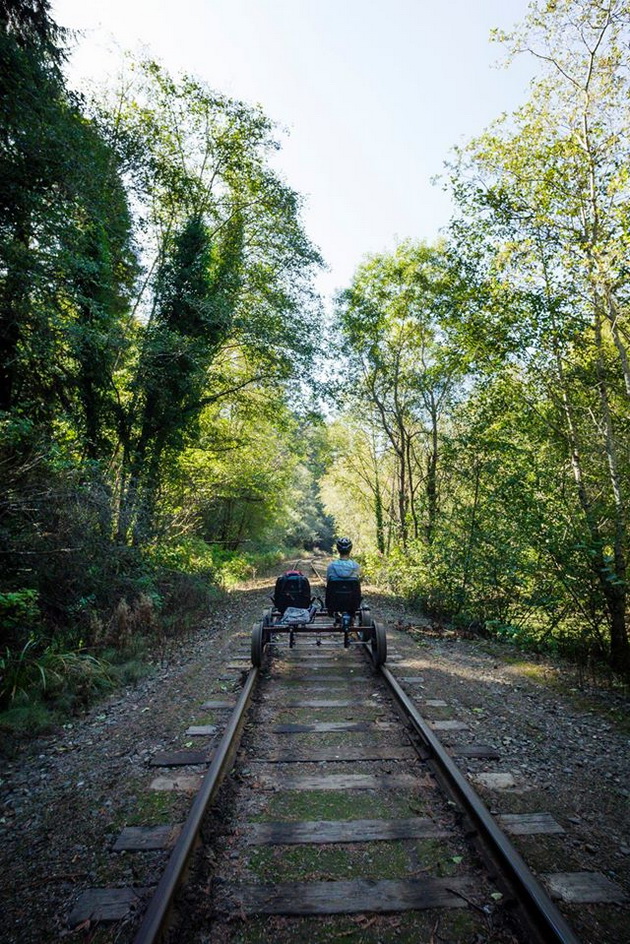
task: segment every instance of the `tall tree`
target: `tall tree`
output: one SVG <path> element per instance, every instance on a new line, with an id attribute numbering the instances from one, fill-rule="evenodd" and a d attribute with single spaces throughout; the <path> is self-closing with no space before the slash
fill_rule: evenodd
<path id="1" fill-rule="evenodd" d="M 462 368 L 456 353 L 446 342 L 441 322 L 447 305 L 454 304 L 445 291 L 448 281 L 447 257 L 441 249 L 408 243 L 401 245 L 393 254 L 372 257 L 358 269 L 351 287 L 339 297 L 341 326 L 347 340 L 349 363 L 354 366 L 359 395 L 370 403 L 396 457 L 396 513 L 400 542 L 404 548 L 410 539 L 422 538 L 428 545 L 433 541 L 439 505 L 438 478 L 440 438 L 440 425 L 453 399 Z"/>
<path id="2" fill-rule="evenodd" d="M 623 53 L 630 33 L 630 12 L 623 2 L 562 0 L 532 6 L 522 30 L 508 39 L 514 51 L 531 50 L 545 66 L 545 73 L 535 86 L 530 103 L 469 146 L 456 177 L 455 190 L 473 223 L 468 232 L 483 225 L 495 248 L 494 274 L 512 284 L 522 322 L 503 333 L 511 339 L 503 353 L 539 379 L 554 407 L 553 426 L 561 432 L 574 480 L 576 504 L 587 531 L 586 551 L 608 611 L 612 660 L 619 668 L 627 667 L 630 656 L 625 612 L 628 541 L 626 502 L 629 468 L 625 462 L 628 377 L 625 252 L 628 235 L 628 84 Z"/>
<path id="3" fill-rule="evenodd" d="M 33 244 L 36 213 L 62 176 L 62 153 L 58 133 L 63 120 L 64 98 L 59 66 L 61 54 L 54 41 L 54 27 L 48 13 L 48 4 L 11 2 L 0 11 L 0 115 L 0 245 L 2 268 L 2 282 L 0 286 L 0 410 L 9 411 L 15 403 L 19 378 L 19 346 L 29 320 L 28 290 L 34 275 Z"/>
<path id="4" fill-rule="evenodd" d="M 124 469 L 128 471 L 128 483 L 123 493 L 125 514 L 131 522 L 139 512 L 145 525 L 151 521 L 160 481 L 161 461 L 166 450 L 181 451 L 195 426 L 204 406 L 212 397 L 205 397 L 209 367 L 232 327 L 234 303 L 238 291 L 241 250 L 238 217 L 232 220 L 218 249 L 211 244 L 208 228 L 199 217 L 192 217 L 174 237 L 171 252 L 157 273 L 155 308 L 145 332 L 139 360 L 132 419 L 137 421 L 136 439 L 127 436 Z"/>
<path id="5" fill-rule="evenodd" d="M 65 89 L 59 67 L 62 55 L 54 44 L 59 32 L 47 16 L 48 4 L 10 4 L 0 31 L 3 60 L 0 121 L 0 248 L 3 269 L 0 278 L 0 410 L 27 410 L 31 418 L 52 419 L 64 412 L 71 426 L 77 404 L 83 421 L 79 434 L 89 458 L 97 458 L 105 400 L 113 401 L 112 370 L 127 309 L 126 299 L 133 277 L 133 255 L 130 244 L 130 217 L 116 155 L 98 125 L 82 116 L 80 102 Z"/>
<path id="6" fill-rule="evenodd" d="M 309 371 L 315 345 L 319 312 L 309 279 L 321 259 L 302 231 L 299 199 L 270 169 L 267 156 L 276 145 L 270 123 L 259 110 L 229 99 L 187 76 L 174 80 L 155 62 L 136 63 L 136 80 L 118 102 L 114 130 L 123 151 L 134 159 L 129 168 L 142 227 L 145 273 L 135 305 L 144 322 L 132 399 L 121 432 L 123 444 L 119 484 L 119 537 L 150 533 L 165 458 L 183 447 L 204 407 L 230 392 L 229 369 L 222 371 L 225 382 L 216 383 L 218 361 L 228 364 L 244 350 L 251 373 L 245 377 L 239 372 L 238 385 L 254 384 L 270 376 L 281 382 Z"/>

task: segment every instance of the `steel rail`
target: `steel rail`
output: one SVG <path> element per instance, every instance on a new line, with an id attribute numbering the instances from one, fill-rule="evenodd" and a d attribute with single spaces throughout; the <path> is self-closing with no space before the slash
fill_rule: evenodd
<path id="1" fill-rule="evenodd" d="M 171 854 L 165 870 L 145 913 L 142 923 L 134 939 L 134 944 L 155 944 L 164 932 L 175 893 L 180 883 L 198 838 L 204 816 L 215 797 L 233 758 L 248 707 L 259 676 L 259 669 L 253 667 L 249 674 L 231 717 L 178 839 Z"/>
<path id="2" fill-rule="evenodd" d="M 393 694 L 427 748 L 443 777 L 470 817 L 496 861 L 506 874 L 527 918 L 546 944 L 581 944 L 574 932 L 525 863 L 508 838 L 499 827 L 483 802 L 475 792 L 418 711 L 416 707 L 386 666 L 381 666 L 381 671 Z"/>
<path id="3" fill-rule="evenodd" d="M 323 585 L 325 588 L 326 584 L 326 581 L 319 572 L 311 559 L 309 562 L 312 571 L 318 579 Z"/>

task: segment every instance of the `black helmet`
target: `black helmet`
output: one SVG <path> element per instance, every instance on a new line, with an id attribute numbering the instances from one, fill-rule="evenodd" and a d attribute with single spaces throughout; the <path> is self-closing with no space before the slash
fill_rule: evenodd
<path id="1" fill-rule="evenodd" d="M 348 537 L 343 537 L 338 539 L 336 543 L 336 548 L 340 554 L 348 554 L 352 549 L 352 542 Z"/>

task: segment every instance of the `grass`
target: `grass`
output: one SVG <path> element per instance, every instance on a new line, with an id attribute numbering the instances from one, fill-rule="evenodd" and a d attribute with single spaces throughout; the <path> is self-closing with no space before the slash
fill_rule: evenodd
<path id="1" fill-rule="evenodd" d="M 284 791 L 273 794 L 263 813 L 258 817 L 258 821 L 340 820 L 340 821 L 377 818 L 404 818 L 414 815 L 422 815 L 423 809 L 421 799 L 393 791 L 380 794 L 376 797 L 371 791 L 353 791 L 349 792 L 312 790 L 314 791 Z"/>
<path id="2" fill-rule="evenodd" d="M 109 674 L 117 686 L 124 687 L 135 685 L 140 681 L 150 676 L 155 672 L 154 667 L 149 664 L 140 657 L 136 656 L 128 658 L 117 656 L 116 660 L 109 663 Z"/>
<path id="3" fill-rule="evenodd" d="M 54 732 L 58 726 L 79 714 L 118 687 L 130 685 L 153 673 L 154 669 L 136 654 L 126 658 L 118 654 L 115 662 L 106 657 L 97 658 L 82 652 L 60 652 L 50 647 L 41 653 L 25 646 L 21 653 L 4 655 L 1 661 L 4 708 L 0 713 L 0 740 L 2 749 L 10 754 L 15 743 L 21 739 Z"/>
<path id="4" fill-rule="evenodd" d="M 126 825 L 133 826 L 146 826 L 169 825 L 179 821 L 179 812 L 178 807 L 182 807 L 182 796 L 174 791 L 143 790 L 138 792 L 135 806 L 133 810 L 126 818 Z M 190 803 L 190 798 L 184 798 L 187 807 Z"/>
<path id="5" fill-rule="evenodd" d="M 62 720 L 62 716 L 59 712 L 37 700 L 21 703 L 17 699 L 12 706 L 0 714 L 0 733 L 9 736 L 13 734 L 17 736 L 31 735 L 35 732 L 40 733 L 51 733 L 58 727 Z"/>
<path id="6" fill-rule="evenodd" d="M 394 879 L 411 875 L 411 861 L 403 842 L 379 842 L 377 851 L 374 844 L 342 844 L 262 847 L 256 849 L 249 857 L 249 868 L 259 882 L 266 883 L 276 883 L 280 881 L 332 881 L 350 878 L 367 878 Z"/>
<path id="7" fill-rule="evenodd" d="M 372 843 L 278 846 L 257 848 L 249 857 L 249 869 L 261 883 L 276 883 L 280 881 L 334 881 L 360 878 L 397 879 L 430 875 L 434 877 L 451 877 L 459 871 L 460 857 L 451 855 L 443 842 L 428 840 L 396 840 Z"/>
<path id="8" fill-rule="evenodd" d="M 543 656 L 534 660 L 527 657 L 521 652 L 510 651 L 510 647 L 504 643 L 494 640 L 479 640 L 474 643 L 481 651 L 508 666 L 514 674 L 527 679 L 550 690 L 561 694 L 571 701 L 572 706 L 580 710 L 592 712 L 607 720 L 616 727 L 621 734 L 630 735 L 630 711 L 628 710 L 627 687 L 620 683 L 616 694 L 611 688 L 610 677 L 602 685 L 593 678 L 593 694 L 583 689 L 583 679 L 577 666 L 571 663 L 553 663 L 550 656 Z M 606 703 L 606 697 L 612 695 L 618 704 Z"/>
<path id="9" fill-rule="evenodd" d="M 248 858 L 248 880 L 274 885 L 283 882 L 336 881 L 347 879 L 406 879 L 426 876 L 447 877 L 461 873 L 463 857 L 453 854 L 452 846 L 444 841 L 427 839 L 365 843 L 261 847 L 253 849 Z M 241 927 L 231 925 L 231 940 L 245 944 L 260 944 L 267 941 L 282 944 L 307 939 L 310 944 L 327 944 L 331 941 L 344 941 L 371 944 L 392 940 L 418 944 L 432 940 L 448 940 L 455 943 L 485 938 L 486 922 L 483 916 L 463 909 L 440 913 L 424 911 L 385 915 L 366 914 L 295 918 L 279 917 L 249 917 Z M 379 817 L 403 818 L 421 813 L 417 799 L 390 792 L 376 796 L 370 792 L 288 791 L 274 795 L 259 820 L 344 820 Z M 440 937 L 433 936 L 439 925 Z"/>
<path id="10" fill-rule="evenodd" d="M 359 914 L 325 917 L 287 918 L 283 916 L 250 917 L 239 927 L 232 927 L 230 940 L 237 944 L 292 944 L 296 941 L 306 941 L 310 944 L 329 944 L 334 941 L 343 944 L 380 944 L 394 940 L 400 944 L 427 944 L 431 941 L 447 941 L 451 944 L 467 944 L 471 941 L 489 940 L 489 930 L 486 920 L 480 914 L 464 909 L 438 912 L 430 910 L 386 915 Z"/>
<path id="11" fill-rule="evenodd" d="M 510 657 L 502 654 L 503 661 L 510 665 L 514 672 L 538 684 L 563 695 L 570 700 L 573 706 L 581 710 L 593 712 L 607 719 L 623 734 L 630 734 L 630 713 L 626 705 L 613 705 L 602 703 L 597 696 L 588 694 L 575 685 L 575 679 L 571 676 L 564 674 L 557 668 L 546 663 L 535 663 L 520 657 Z"/>

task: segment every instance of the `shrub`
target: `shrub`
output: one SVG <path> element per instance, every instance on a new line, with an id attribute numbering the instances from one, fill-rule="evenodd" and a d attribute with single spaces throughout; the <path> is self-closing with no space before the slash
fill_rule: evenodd
<path id="1" fill-rule="evenodd" d="M 5 650 L 4 656 L 0 657 L 0 707 L 10 706 L 19 697 L 27 701 L 46 700 L 54 702 L 64 701 L 66 709 L 87 705 L 97 695 L 112 688 L 112 680 L 106 663 L 86 653 L 56 651 L 53 647 L 40 648 L 32 637 L 20 651 Z"/>
<path id="2" fill-rule="evenodd" d="M 39 624 L 41 620 L 38 603 L 38 591 L 33 589 L 22 589 L 12 591 L 0 592 L 0 628 L 2 635 L 2 644 L 8 648 L 20 650 L 25 644 L 25 639 L 29 639 L 33 631 Z"/>
<path id="3" fill-rule="evenodd" d="M 216 547 L 208 544 L 200 538 L 187 536 L 180 538 L 176 541 L 151 545 L 144 550 L 145 559 L 150 563 L 154 573 L 165 571 L 202 575 L 211 580 L 215 576 L 217 564 L 216 558 L 217 554 Z"/>
<path id="4" fill-rule="evenodd" d="M 12 629 L 23 626 L 29 626 L 39 621 L 38 596 L 38 591 L 33 589 L 22 589 L 16 591 L 0 592 L 0 624 L 3 628 Z"/>
<path id="5" fill-rule="evenodd" d="M 9 705 L 19 693 L 24 693 L 35 685 L 41 672 L 37 665 L 36 648 L 35 640 L 31 637 L 21 649 L 12 649 L 7 647 L 0 659 L 0 706 Z"/>

